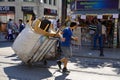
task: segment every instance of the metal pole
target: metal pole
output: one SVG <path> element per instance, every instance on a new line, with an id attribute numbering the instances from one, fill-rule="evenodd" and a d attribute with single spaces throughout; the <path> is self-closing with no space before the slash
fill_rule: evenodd
<path id="1" fill-rule="evenodd" d="M 62 25 L 65 25 L 64 22 L 65 24 L 65 20 L 67 16 L 67 0 L 62 0 L 62 12 L 61 21 Z"/>

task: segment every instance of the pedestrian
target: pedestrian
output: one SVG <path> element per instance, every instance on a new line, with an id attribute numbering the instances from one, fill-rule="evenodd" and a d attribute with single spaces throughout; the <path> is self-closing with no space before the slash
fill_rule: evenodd
<path id="1" fill-rule="evenodd" d="M 64 66 L 62 70 L 64 72 L 69 72 L 67 68 L 67 64 L 69 59 L 72 55 L 71 46 L 71 41 L 72 39 L 76 41 L 78 40 L 78 37 L 74 37 L 73 34 L 72 30 L 73 31 L 77 26 L 77 23 L 75 22 L 71 22 L 69 27 L 66 27 L 61 33 L 61 46 L 63 57 L 63 58 L 57 61 L 57 62 L 59 69 L 61 69 L 61 65 L 63 62 Z"/>
<path id="2" fill-rule="evenodd" d="M 103 48 L 105 46 L 105 42 L 107 37 L 106 29 L 105 22 L 102 22 L 102 30 L 103 42 Z"/>
<path id="3" fill-rule="evenodd" d="M 66 27 L 69 27 L 71 22 L 71 17 L 69 16 L 67 16 L 67 20 L 66 18 L 65 23 Z"/>
<path id="4" fill-rule="evenodd" d="M 96 30 L 94 38 L 94 49 L 97 49 L 97 39 L 99 43 L 100 55 L 100 56 L 104 56 L 103 51 L 103 42 L 102 29 L 102 23 L 101 25 L 100 20 L 96 19 L 94 19 L 96 27 Z"/>
<path id="5" fill-rule="evenodd" d="M 12 19 L 10 18 L 8 22 L 7 23 L 7 27 L 6 25 L 7 29 L 7 34 L 5 38 L 9 40 L 13 40 L 13 36 L 14 24 Z"/>
<path id="6" fill-rule="evenodd" d="M 58 19 L 57 22 L 57 28 L 59 29 L 61 25 L 60 23 L 60 19 Z"/>
<path id="7" fill-rule="evenodd" d="M 17 36 L 18 36 L 19 32 L 18 26 L 16 22 L 14 22 L 14 36 L 15 40 Z"/>
<path id="8" fill-rule="evenodd" d="M 19 34 L 25 27 L 25 26 L 22 19 L 19 19 Z"/>
<path id="9" fill-rule="evenodd" d="M 9 41 L 13 40 L 13 33 L 12 29 L 9 28 L 8 31 L 8 40 L 11 40 Z"/>
<path id="10" fill-rule="evenodd" d="M 57 31 L 57 19 L 55 18 L 56 19 L 52 19 L 51 22 L 53 29 L 51 30 L 56 31 Z"/>
<path id="11" fill-rule="evenodd" d="M 57 49 L 58 53 L 61 53 L 58 55 L 61 55 L 62 49 L 61 51 L 60 39 L 58 39 L 57 42 Z M 57 32 L 59 30 L 61 26 L 59 18 L 57 21 Z"/>
<path id="12" fill-rule="evenodd" d="M 91 44 L 93 50 L 93 43 L 95 34 L 96 28 L 96 27 L 93 20 L 89 23 L 88 28 L 89 26 L 89 33 L 91 37 Z"/>

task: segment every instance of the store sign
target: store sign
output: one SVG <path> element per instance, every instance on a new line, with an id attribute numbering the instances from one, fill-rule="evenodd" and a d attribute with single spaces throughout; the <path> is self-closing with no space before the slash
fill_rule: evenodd
<path id="1" fill-rule="evenodd" d="M 46 8 L 44 8 L 44 15 L 57 15 L 57 10 L 50 9 Z"/>
<path id="2" fill-rule="evenodd" d="M 15 12 L 15 7 L 11 6 L 0 6 L 0 13 L 4 13 L 12 11 L 13 12 Z"/>
<path id="3" fill-rule="evenodd" d="M 81 15 L 81 19 L 86 19 L 86 15 Z"/>
<path id="4" fill-rule="evenodd" d="M 120 0 L 77 0 L 75 4 L 76 4 L 76 10 L 87 9 L 118 9 L 119 1 Z"/>
<path id="5" fill-rule="evenodd" d="M 101 15 L 97 15 L 97 19 L 102 19 L 104 17 Z"/>
<path id="6" fill-rule="evenodd" d="M 10 9 L 10 7 L 6 6 L 0 6 L 0 11 L 9 11 Z"/>
<path id="7" fill-rule="evenodd" d="M 33 7 L 24 6 L 23 8 L 22 6 L 22 11 L 33 11 Z"/>
<path id="8" fill-rule="evenodd" d="M 117 14 L 113 14 L 113 18 L 118 18 L 120 16 Z"/>

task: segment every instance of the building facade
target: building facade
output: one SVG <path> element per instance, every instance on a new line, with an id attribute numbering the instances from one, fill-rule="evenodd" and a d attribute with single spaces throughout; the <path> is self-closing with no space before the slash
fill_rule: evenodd
<path id="1" fill-rule="evenodd" d="M 105 23 L 106 28 L 106 32 L 107 38 L 106 36 L 105 40 L 106 38 L 105 43 L 107 46 L 108 47 L 118 47 L 118 46 L 120 42 L 120 34 L 119 36 L 120 32 L 119 33 L 120 26 L 118 24 L 120 20 L 120 15 L 119 17 L 120 11 L 120 0 L 114 0 L 116 1 L 110 0 L 73 0 L 71 3 L 70 10 L 71 8 L 71 15 L 79 17 L 81 23 L 82 31 L 83 31 L 81 35 L 82 37 L 82 35 L 86 35 L 87 36 L 83 36 L 83 42 L 85 42 L 84 44 L 88 45 L 92 45 L 90 43 L 91 40 L 89 32 L 89 27 L 86 27 L 90 25 L 88 23 L 92 21 L 95 18 L 99 19 L 103 22 Z"/>
<path id="2" fill-rule="evenodd" d="M 61 0 L 0 0 L 0 21 L 3 23 L 2 26 L 4 32 L 5 25 L 9 19 L 9 18 L 13 19 L 17 24 L 19 19 L 23 19 L 25 22 L 28 18 L 29 20 L 30 15 L 34 14 L 32 13 L 36 14 L 36 17 L 40 17 L 41 18 L 45 16 L 50 17 L 57 17 L 55 16 L 60 17 L 61 15 Z"/>

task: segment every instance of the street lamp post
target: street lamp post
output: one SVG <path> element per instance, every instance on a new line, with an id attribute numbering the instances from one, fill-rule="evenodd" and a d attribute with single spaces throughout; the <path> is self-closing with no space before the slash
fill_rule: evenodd
<path id="1" fill-rule="evenodd" d="M 61 22 L 63 26 L 65 24 L 65 20 L 67 16 L 67 0 L 62 0 L 62 17 L 61 17 L 62 19 Z"/>

